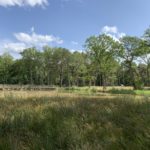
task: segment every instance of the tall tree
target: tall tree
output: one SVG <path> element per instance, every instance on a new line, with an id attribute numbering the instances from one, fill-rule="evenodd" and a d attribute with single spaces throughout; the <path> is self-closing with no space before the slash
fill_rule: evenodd
<path id="1" fill-rule="evenodd" d="M 11 65 L 13 64 L 13 57 L 8 53 L 4 53 L 0 58 L 0 75 L 1 83 L 6 84 L 8 84 L 9 83 L 11 79 L 10 72 Z"/>
<path id="2" fill-rule="evenodd" d="M 141 83 L 138 72 L 134 69 L 134 65 L 133 65 L 135 60 L 137 60 L 140 56 L 141 58 L 142 52 L 142 40 L 140 38 L 128 36 L 126 36 L 121 39 L 121 43 L 123 47 L 123 53 L 120 55 L 124 62 L 124 63 L 128 69 L 128 70 L 130 77 L 130 85 L 134 85 L 132 86 L 136 89 L 140 87 L 140 83 Z"/>
<path id="3" fill-rule="evenodd" d="M 64 80 L 67 79 L 66 84 L 68 84 L 67 81 L 68 83 L 68 78 L 67 73 L 69 65 L 69 61 L 70 53 L 68 49 L 62 48 L 55 48 L 54 51 L 53 55 L 54 65 L 55 69 L 59 76 L 58 78 L 60 87 L 62 87 L 63 83 Z"/>
<path id="4" fill-rule="evenodd" d="M 73 85 L 77 85 L 77 86 L 82 84 L 83 85 L 85 80 L 85 76 L 84 78 L 85 74 L 86 67 L 85 64 L 85 57 L 83 53 L 77 52 L 73 52 L 70 56 L 69 71 L 70 81 L 71 83 L 69 84 Z"/>
<path id="5" fill-rule="evenodd" d="M 114 60 L 119 53 L 121 52 L 121 48 L 119 42 L 114 41 L 110 36 L 103 34 L 98 36 L 93 36 L 87 39 L 86 42 L 85 46 L 88 54 L 90 58 L 92 64 L 93 63 L 97 67 L 99 74 L 100 80 L 105 89 L 106 84 L 106 80 L 108 76 L 109 73 L 111 73 L 115 63 L 115 60 Z"/>
<path id="6" fill-rule="evenodd" d="M 36 72 L 38 68 L 39 64 L 40 65 L 37 61 L 38 61 L 37 57 L 38 53 L 37 49 L 33 47 L 34 48 L 29 48 L 24 50 L 21 54 L 22 56 L 23 64 L 26 74 L 26 76 L 28 81 L 32 86 L 35 82 L 35 79 L 37 74 L 36 73 L 38 72 Z"/>
<path id="7" fill-rule="evenodd" d="M 150 54 L 149 56 L 150 52 L 150 26 L 145 32 L 143 36 L 144 39 L 142 47 L 143 51 L 141 52 L 143 53 L 141 59 L 142 57 L 142 59 L 147 66 L 146 68 L 147 76 L 147 85 L 150 85 Z"/>
<path id="8" fill-rule="evenodd" d="M 54 67 L 54 60 L 53 56 L 54 52 L 54 49 L 48 46 L 46 46 L 42 49 L 44 50 L 43 54 L 44 60 L 44 69 L 45 67 L 44 72 L 45 72 L 46 80 L 47 84 L 50 85 L 54 84 L 54 81 L 53 81 L 56 76 L 55 71 L 56 69 Z"/>

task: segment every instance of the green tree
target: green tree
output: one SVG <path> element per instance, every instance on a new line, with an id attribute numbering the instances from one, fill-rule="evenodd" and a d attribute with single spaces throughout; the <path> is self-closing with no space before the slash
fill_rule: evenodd
<path id="1" fill-rule="evenodd" d="M 147 78 L 147 84 L 149 87 L 150 83 L 150 54 L 149 56 L 150 52 L 150 26 L 145 32 L 143 36 L 144 40 L 143 39 L 142 50 L 142 57 L 141 57 L 144 62 L 145 63 L 147 67 L 146 66 Z"/>
<path id="2" fill-rule="evenodd" d="M 68 83 L 67 84 L 68 80 L 68 76 L 69 60 L 70 54 L 71 54 L 68 49 L 62 48 L 54 48 L 53 57 L 53 63 L 56 74 L 58 74 L 58 81 L 61 88 L 63 84 L 64 79 L 65 81 L 66 79 L 66 86 Z"/>
<path id="3" fill-rule="evenodd" d="M 130 86 L 131 84 L 134 88 L 135 89 L 140 88 L 140 86 L 142 86 L 140 77 L 137 71 L 134 67 L 134 61 L 137 61 L 141 56 L 142 54 L 143 56 L 142 47 L 143 42 L 140 38 L 128 36 L 126 36 L 121 39 L 121 43 L 123 47 L 123 53 L 120 55 L 124 62 L 124 63 L 128 69 L 128 70 L 130 77 Z"/>
<path id="4" fill-rule="evenodd" d="M 0 82 L 4 84 L 6 84 L 10 83 L 11 79 L 10 73 L 10 69 L 13 64 L 14 63 L 13 58 L 9 53 L 4 53 L 0 58 L 0 77 L 1 81 Z"/>
<path id="5" fill-rule="evenodd" d="M 70 84 L 73 85 L 84 85 L 85 81 L 85 71 L 86 73 L 85 59 L 84 54 L 76 51 L 77 52 L 73 52 L 70 56 L 69 71 Z"/>
<path id="6" fill-rule="evenodd" d="M 53 56 L 54 52 L 54 49 L 48 46 L 45 46 L 43 49 L 43 54 L 44 60 L 43 64 L 44 62 L 43 66 L 44 64 L 43 68 L 44 66 L 44 72 L 46 79 L 46 83 L 49 85 L 55 84 L 54 82 L 56 75 L 57 77 L 55 70 L 56 70 L 54 64 L 54 60 Z"/>
<path id="7" fill-rule="evenodd" d="M 23 65 L 24 69 L 24 73 L 26 74 L 26 78 L 27 82 L 31 84 L 31 85 L 35 84 L 38 79 L 38 73 L 40 70 L 41 63 L 40 62 L 40 56 L 39 58 L 40 52 L 38 52 L 36 48 L 32 47 L 34 48 L 29 48 L 24 50 L 21 54 L 22 56 Z"/>
<path id="8" fill-rule="evenodd" d="M 93 36 L 87 39 L 86 42 L 85 46 L 89 57 L 91 62 L 90 63 L 98 67 L 96 67 L 99 74 L 100 80 L 101 81 L 104 88 L 104 90 L 106 85 L 106 81 L 108 77 L 108 76 L 112 71 L 115 65 L 115 59 L 121 51 L 121 47 L 119 43 L 119 42 L 114 41 L 111 37 L 104 34 L 97 36 Z"/>

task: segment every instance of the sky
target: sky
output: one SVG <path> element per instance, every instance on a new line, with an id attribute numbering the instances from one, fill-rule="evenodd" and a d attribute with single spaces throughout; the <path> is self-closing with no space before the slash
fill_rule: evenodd
<path id="1" fill-rule="evenodd" d="M 35 46 L 40 49 L 45 45 L 61 47 L 67 48 L 73 51 L 77 50 L 80 51 L 84 50 L 84 43 L 87 38 L 93 35 L 98 35 L 102 33 L 105 33 L 111 36 L 116 40 L 126 35 L 137 36 L 142 36 L 145 30 L 149 27 L 150 23 L 150 0 L 0 0 L 0 55 L 6 52 L 10 52 L 14 57 L 18 57 L 20 52 L 24 49 L 33 46 Z"/>

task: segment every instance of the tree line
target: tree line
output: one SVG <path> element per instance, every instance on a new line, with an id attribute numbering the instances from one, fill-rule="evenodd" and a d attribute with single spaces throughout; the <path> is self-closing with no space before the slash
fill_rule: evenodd
<path id="1" fill-rule="evenodd" d="M 118 40 L 114 40 L 112 37 L 105 34 L 101 34 L 97 36 L 92 36 L 87 39 L 84 46 L 85 51 L 81 52 L 77 51 L 73 52 L 65 48 L 59 47 L 53 47 L 45 46 L 42 51 L 34 47 L 29 48 L 20 53 L 22 58 L 18 59 L 14 59 L 9 53 L 5 53 L 0 56 L 0 84 L 17 84 L 24 85 L 28 84 L 35 85 L 46 85 L 69 86 L 109 86 L 107 85 L 113 86 L 117 85 L 132 86 L 136 89 L 140 89 L 144 86 L 150 86 L 150 27 L 144 33 L 142 37 L 125 36 Z"/>

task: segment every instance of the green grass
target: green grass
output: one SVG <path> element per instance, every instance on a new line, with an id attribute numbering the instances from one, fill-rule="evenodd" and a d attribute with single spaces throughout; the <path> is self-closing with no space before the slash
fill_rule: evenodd
<path id="1" fill-rule="evenodd" d="M 102 87 L 100 88 L 92 87 L 88 88 L 90 87 L 72 87 L 70 88 L 65 88 L 61 91 L 67 92 L 65 91 L 72 93 L 74 93 L 82 95 L 96 95 L 102 93 L 103 93 L 103 91 Z M 105 93 L 116 94 L 122 94 L 133 95 L 137 95 L 150 96 L 150 90 L 138 90 L 128 89 L 124 89 L 112 87 L 108 87 L 106 91 L 105 92 Z"/>
<path id="2" fill-rule="evenodd" d="M 134 90 L 129 90 L 119 89 L 121 90 L 117 89 L 113 89 L 109 90 L 109 93 L 114 94 L 124 94 L 135 95 L 136 94 Z"/>
<path id="3" fill-rule="evenodd" d="M 3 150 L 65 150 L 120 150 L 122 149 L 127 150 L 142 150 L 140 149 L 149 150 L 150 148 L 150 103 L 148 99 L 142 99 L 138 101 L 130 97 L 126 97 L 111 99 L 93 98 L 83 97 L 77 98 L 61 97 L 55 96 L 57 97 L 45 98 L 39 98 L 17 99 L 14 97 L 7 97 L 0 100 L 1 103 L 0 108 L 0 149 Z"/>
<path id="4" fill-rule="evenodd" d="M 150 90 L 135 90 L 135 92 L 137 95 L 141 95 L 150 96 Z"/>
<path id="5" fill-rule="evenodd" d="M 135 95 L 149 96 L 150 96 L 150 90 L 124 90 L 122 89 L 123 90 L 113 89 L 108 91 L 112 94 L 122 94 Z"/>

